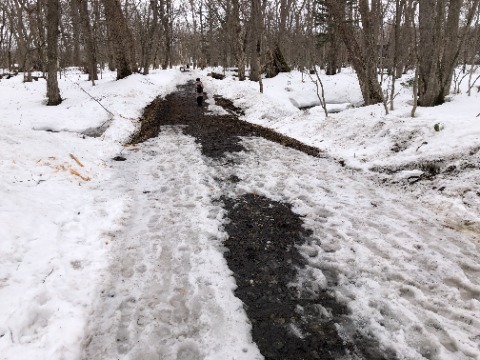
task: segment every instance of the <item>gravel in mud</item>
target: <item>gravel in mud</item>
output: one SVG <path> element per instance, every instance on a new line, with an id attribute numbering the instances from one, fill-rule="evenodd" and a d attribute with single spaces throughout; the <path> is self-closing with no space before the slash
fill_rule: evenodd
<path id="1" fill-rule="evenodd" d="M 247 194 L 239 198 L 233 199 L 225 196 L 219 199 L 224 205 L 229 221 L 225 228 L 229 236 L 225 243 L 228 250 L 225 255 L 229 268 L 233 271 L 238 287 L 234 294 L 242 300 L 252 326 L 252 337 L 264 357 L 269 360 L 336 359 L 365 359 L 372 360 L 387 359 L 392 360 L 396 358 L 395 353 L 379 351 L 376 339 L 367 339 L 352 329 L 348 330 L 353 335 L 347 340 L 338 333 L 339 326 L 352 326 L 348 321 L 348 308 L 336 300 L 329 289 L 323 290 L 313 284 L 295 285 L 299 269 L 306 267 L 306 261 L 297 249 L 308 240 L 310 233 L 303 226 L 302 218 L 291 211 L 291 206 L 254 194 Z M 141 130 L 131 142 L 138 143 L 155 136 L 161 131 L 163 125 L 180 125 L 184 133 L 193 136 L 200 145 L 204 155 L 214 159 L 219 159 L 226 154 L 244 150 L 239 137 L 248 136 L 259 136 L 313 156 L 323 156 L 318 149 L 306 145 L 268 129 L 239 120 L 240 109 L 234 107 L 231 101 L 215 95 L 215 103 L 223 107 L 230 115 L 207 114 L 206 107 L 197 107 L 192 83 L 178 88 L 177 92 L 169 95 L 164 99 L 156 99 L 145 111 L 141 124 Z M 237 183 L 242 180 L 233 175 L 228 181 Z M 330 285 L 334 286 L 335 276 L 327 276 Z"/>

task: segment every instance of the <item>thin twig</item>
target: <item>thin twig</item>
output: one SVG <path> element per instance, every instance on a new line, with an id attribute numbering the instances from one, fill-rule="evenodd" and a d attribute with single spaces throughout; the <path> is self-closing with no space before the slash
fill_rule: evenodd
<path id="1" fill-rule="evenodd" d="M 50 272 L 47 274 L 43 280 L 43 283 L 45 283 L 47 278 L 53 273 L 54 269 L 52 268 Z"/>
<path id="2" fill-rule="evenodd" d="M 69 154 L 72 159 L 81 167 L 85 167 L 84 166 L 74 155 L 70 153 L 71 154 Z"/>
<path id="3" fill-rule="evenodd" d="M 424 142 L 419 146 L 417 147 L 416 152 L 424 145 L 427 145 L 428 143 L 429 142 Z"/>
<path id="4" fill-rule="evenodd" d="M 86 94 L 93 100 L 99 104 L 102 108 L 112 116 L 114 116 L 114 114 L 104 106 L 94 97 L 79 85 L 79 83 L 72 81 L 69 77 L 65 76 L 65 78 L 69 80 L 71 82 L 76 85 Z"/>

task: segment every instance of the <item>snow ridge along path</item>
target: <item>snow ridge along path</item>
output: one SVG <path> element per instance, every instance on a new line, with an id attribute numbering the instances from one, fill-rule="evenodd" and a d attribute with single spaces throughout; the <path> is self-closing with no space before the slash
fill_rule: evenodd
<path id="1" fill-rule="evenodd" d="M 129 198 L 129 214 L 125 215 L 124 230 L 113 236 L 109 273 L 102 283 L 95 312 L 91 314 L 88 335 L 85 341 L 84 359 L 166 359 L 170 360 L 231 359 L 231 353 L 236 354 L 235 359 L 249 360 L 262 358 L 251 339 L 250 328 L 240 301 L 233 296 L 234 281 L 222 255 L 222 241 L 226 235 L 220 230 L 222 223 L 222 209 L 210 201 L 217 196 L 219 190 L 192 137 L 182 135 L 179 129 L 168 127 L 156 138 L 128 149 L 124 154 L 126 161 L 117 163 L 117 188 Z"/>

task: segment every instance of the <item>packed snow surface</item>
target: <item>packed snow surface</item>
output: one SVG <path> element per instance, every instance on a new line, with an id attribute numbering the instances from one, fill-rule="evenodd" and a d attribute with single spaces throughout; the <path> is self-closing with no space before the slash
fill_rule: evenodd
<path id="1" fill-rule="evenodd" d="M 375 336 L 383 348 L 395 349 L 399 359 L 480 359 L 480 319 L 479 156 L 480 142 L 479 93 L 460 93 L 440 107 L 418 108 L 416 117 L 410 118 L 411 87 L 400 86 L 394 109 L 387 116 L 382 106 L 357 107 L 362 97 L 354 74 L 347 69 L 333 77 L 322 76 L 328 106 L 338 112 L 327 117 L 318 105 L 315 85 L 309 77 L 295 72 L 264 80 L 265 94 L 259 94 L 257 83 L 210 79 L 205 72 L 185 73 L 172 69 L 115 81 L 115 74 L 106 72 L 94 87 L 76 70 L 65 71 L 59 81 L 63 103 L 55 107 L 45 106 L 46 81 L 23 83 L 21 75 L 0 82 L 0 359 L 262 359 L 250 335 L 250 326 L 240 301 L 233 296 L 235 282 L 223 259 L 224 213 L 215 200 L 221 192 L 214 177 L 235 174 L 243 180 L 230 190 L 232 196 L 252 191 L 293 205 L 319 242 L 302 248 L 322 287 L 327 276 L 337 276 L 336 297 L 350 308 L 353 328 Z M 245 110 L 244 120 L 267 126 L 325 151 L 327 158 L 313 158 L 262 139 L 243 139 L 249 151 L 235 155 L 242 161 L 214 169 L 193 140 L 170 127 L 158 137 L 135 147 L 122 146 L 137 128 L 142 109 L 158 95 L 164 96 L 198 75 L 203 79 L 212 112 L 221 112 L 210 95 L 220 93 Z M 467 154 L 474 169 L 440 181 L 445 191 L 422 187 L 380 186 L 382 177 L 371 169 L 390 168 L 399 171 L 392 178 L 399 180 L 422 175 L 423 170 L 411 164 L 436 160 L 453 163 Z M 85 136 L 101 125 L 109 127 L 101 137 Z M 118 154 L 128 159 L 123 163 L 111 160 Z M 444 130 L 435 131 L 434 124 L 441 123 Z"/>

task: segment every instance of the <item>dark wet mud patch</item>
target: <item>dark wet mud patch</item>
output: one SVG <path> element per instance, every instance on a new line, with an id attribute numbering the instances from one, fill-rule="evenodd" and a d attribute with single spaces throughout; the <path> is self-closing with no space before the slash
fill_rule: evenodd
<path id="1" fill-rule="evenodd" d="M 314 284 L 310 287 L 302 280 L 302 286 L 296 285 L 299 271 L 307 266 L 306 259 L 298 252 L 298 247 L 305 243 L 311 234 L 303 225 L 301 217 L 292 212 L 290 204 L 276 202 L 255 194 L 248 194 L 236 199 L 222 198 L 227 214 L 228 222 L 225 227 L 228 237 L 225 244 L 228 250 L 225 255 L 229 267 L 233 272 L 238 286 L 234 294 L 243 301 L 247 315 L 252 324 L 252 336 L 264 358 L 274 360 L 329 359 L 395 359 L 393 354 L 385 355 L 378 348 L 378 342 L 374 339 L 366 339 L 364 335 L 354 334 L 354 340 L 343 339 L 339 334 L 338 329 L 353 327 L 349 318 L 349 312 L 346 306 L 338 301 L 328 290 L 323 290 Z"/>
<path id="2" fill-rule="evenodd" d="M 218 95 L 214 96 L 216 106 L 217 105 L 220 106 L 225 110 L 231 113 L 233 113 L 239 115 L 245 115 L 244 111 L 240 108 L 236 107 L 231 100 L 227 99 L 224 98 Z"/>
<path id="3" fill-rule="evenodd" d="M 312 156 L 323 156 L 319 149 L 304 144 L 292 138 L 279 134 L 272 130 L 240 120 L 237 115 L 242 111 L 233 106 L 232 102 L 219 96 L 215 96 L 215 102 L 226 109 L 231 114 L 227 115 L 217 115 L 206 112 L 207 104 L 200 108 L 196 103 L 193 83 L 184 85 L 178 87 L 178 91 L 168 95 L 165 99 L 158 98 L 146 108 L 140 121 L 141 127 L 139 131 L 133 138 L 131 143 L 135 144 L 157 136 L 162 126 L 171 125 L 182 125 L 184 134 L 193 136 L 202 147 L 202 153 L 206 156 L 213 158 L 219 158 L 227 154 L 246 150 L 241 144 L 241 137 L 255 136 L 264 138 L 301 151 Z"/>
<path id="4" fill-rule="evenodd" d="M 145 108 L 142 115 L 140 119 L 140 127 L 138 132 L 131 138 L 130 144 L 137 144 L 152 138 L 156 137 L 159 133 L 160 127 L 159 121 L 157 121 L 157 114 L 162 108 L 166 106 L 166 100 L 160 97 L 157 97 Z"/>

